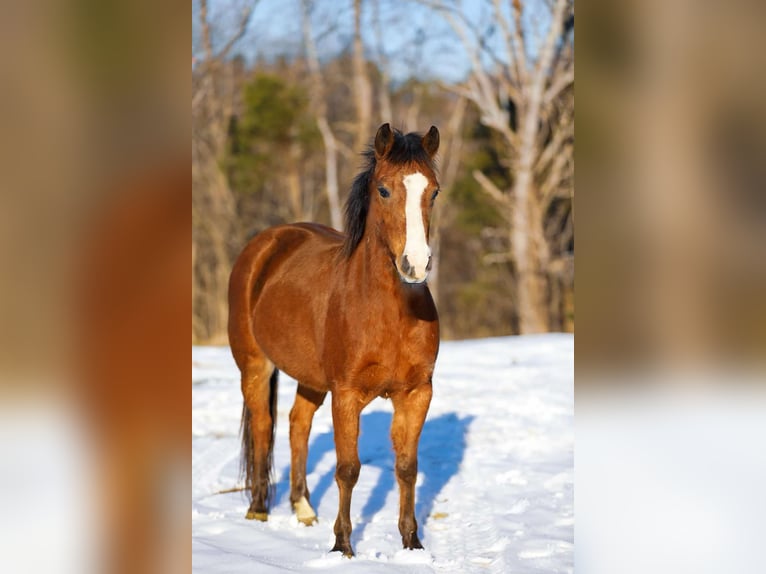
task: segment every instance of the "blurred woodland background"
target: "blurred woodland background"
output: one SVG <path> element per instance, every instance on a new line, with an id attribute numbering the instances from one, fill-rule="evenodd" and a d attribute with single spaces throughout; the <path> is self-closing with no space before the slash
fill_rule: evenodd
<path id="1" fill-rule="evenodd" d="M 316 221 L 340 229 L 343 202 L 361 162 L 360 154 L 384 121 L 404 131 L 425 131 L 432 124 L 440 128 L 442 144 L 439 154 L 441 193 L 435 209 L 431 234 L 434 268 L 428 281 L 441 315 L 442 337 L 450 339 L 551 331 L 574 331 L 574 5 L 572 0 L 478 0 L 469 3 L 444 0 L 260 0 L 194 0 L 192 13 L 193 343 L 226 343 L 227 281 L 233 261 L 249 238 L 270 225 L 296 221 Z"/>

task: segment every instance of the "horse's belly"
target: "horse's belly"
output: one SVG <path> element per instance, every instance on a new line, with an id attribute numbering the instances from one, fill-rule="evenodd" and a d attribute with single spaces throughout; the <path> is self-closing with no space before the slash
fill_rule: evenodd
<path id="1" fill-rule="evenodd" d="M 317 347 L 318 335 L 322 327 L 318 322 L 323 314 L 316 309 L 323 307 L 317 295 L 327 289 L 321 284 L 327 280 L 318 273 L 300 273 L 291 262 L 285 262 L 279 272 L 266 280 L 253 307 L 253 334 L 260 347 L 277 368 L 299 381 L 319 390 L 325 390 L 325 379 Z"/>
<path id="2" fill-rule="evenodd" d="M 316 386 L 321 383 L 322 375 L 313 334 L 313 322 L 300 305 L 290 301 L 270 304 L 268 298 L 261 304 L 256 305 L 253 322 L 253 330 L 256 340 L 266 355 L 279 369 L 300 382 Z"/>

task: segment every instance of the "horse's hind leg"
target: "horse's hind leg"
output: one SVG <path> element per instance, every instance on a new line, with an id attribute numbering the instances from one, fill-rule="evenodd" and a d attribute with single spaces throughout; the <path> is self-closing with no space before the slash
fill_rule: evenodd
<path id="1" fill-rule="evenodd" d="M 417 533 L 417 524 L 414 511 L 415 505 L 415 484 L 418 470 L 417 451 L 419 439 L 429 406 L 432 394 L 432 387 L 430 381 L 407 393 L 392 395 L 394 410 L 391 433 L 396 459 L 395 471 L 400 490 L 400 505 L 399 526 L 403 547 L 410 549 L 423 548 Z"/>
<path id="2" fill-rule="evenodd" d="M 290 413 L 290 443 L 291 447 L 290 494 L 290 500 L 298 520 L 308 526 L 313 524 L 317 519 L 315 510 L 311 507 L 309 492 L 306 482 L 306 467 L 308 448 L 308 441 L 314 414 L 324 400 L 327 392 L 318 392 L 299 383 L 294 405 Z"/>
<path id="3" fill-rule="evenodd" d="M 267 358 L 260 354 L 249 354 L 247 360 L 240 363 L 242 391 L 244 401 L 243 424 L 242 466 L 251 501 L 246 517 L 263 521 L 267 520 L 271 495 L 271 474 L 277 391 L 276 382 L 278 372 Z"/>

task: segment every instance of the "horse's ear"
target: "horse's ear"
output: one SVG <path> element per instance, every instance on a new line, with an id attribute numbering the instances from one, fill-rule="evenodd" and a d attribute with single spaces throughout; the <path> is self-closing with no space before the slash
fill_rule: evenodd
<path id="1" fill-rule="evenodd" d="M 390 151 L 394 141 L 394 135 L 390 127 L 389 123 L 384 123 L 378 130 L 375 137 L 374 146 L 376 159 L 382 159 Z"/>
<path id="2" fill-rule="evenodd" d="M 439 149 L 439 131 L 435 126 L 431 126 L 431 128 L 426 135 L 423 136 L 423 148 L 430 157 L 434 157 Z"/>
<path id="3" fill-rule="evenodd" d="M 440 137 L 438 129 L 432 125 L 428 132 L 423 138 L 422 143 L 423 147 L 432 159 L 438 150 L 440 141 Z"/>

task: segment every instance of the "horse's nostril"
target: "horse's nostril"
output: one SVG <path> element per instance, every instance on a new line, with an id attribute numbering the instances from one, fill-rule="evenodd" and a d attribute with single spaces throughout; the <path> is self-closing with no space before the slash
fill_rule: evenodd
<path id="1" fill-rule="evenodd" d="M 407 255 L 403 255 L 401 261 L 401 268 L 404 273 L 409 275 L 412 271 L 412 267 L 410 263 L 409 262 Z"/>
<path id="2" fill-rule="evenodd" d="M 433 261 L 432 256 L 429 255 L 428 260 L 426 267 L 426 271 L 430 271 L 432 268 Z"/>

